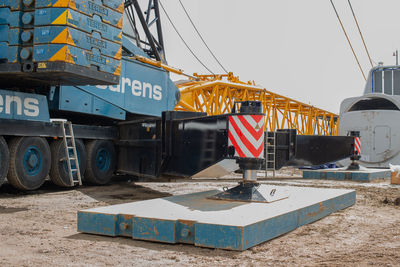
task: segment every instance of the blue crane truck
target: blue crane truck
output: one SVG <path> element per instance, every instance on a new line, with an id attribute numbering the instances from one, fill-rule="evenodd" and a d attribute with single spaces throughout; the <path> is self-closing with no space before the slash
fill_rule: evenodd
<path id="1" fill-rule="evenodd" d="M 52 181 L 61 186 L 70 186 L 63 147 L 62 132 L 58 123 L 51 122 L 51 118 L 63 118 L 72 122 L 81 173 L 88 182 L 96 184 L 103 184 L 109 181 L 116 168 L 117 158 L 114 141 L 118 139 L 117 122 L 161 115 L 163 110 L 172 110 L 179 101 L 179 91 L 165 70 L 135 60 L 131 57 L 136 55 L 163 60 L 162 39 L 155 46 L 139 39 L 139 31 L 134 27 L 125 31 L 124 16 L 126 26 L 135 25 L 139 14 L 144 21 L 143 26 L 148 27 L 145 16 L 136 2 L 136 10 L 131 2 L 127 4 L 122 0 L 0 0 L 0 184 L 8 177 L 9 183 L 22 190 L 32 190 L 40 187 L 49 173 Z M 158 2 L 151 2 L 147 18 L 156 19 L 156 30 L 160 30 L 158 37 L 163 38 L 158 18 Z"/>
<path id="2" fill-rule="evenodd" d="M 229 115 L 211 116 L 201 113 L 172 111 L 179 101 L 179 91 L 165 69 L 138 61 L 136 55 L 166 63 L 158 0 L 148 0 L 144 13 L 138 0 L 0 0 L 0 185 L 7 179 L 10 184 L 19 190 L 35 190 L 42 185 L 48 176 L 57 186 L 68 187 L 75 185 L 73 176 L 91 184 L 106 184 L 116 172 L 154 177 L 169 175 L 191 176 L 225 158 L 239 159 L 234 146 L 228 141 L 229 129 Z M 353 154 L 353 139 L 348 137 L 331 137 L 315 140 L 310 137 L 297 136 L 294 131 L 282 131 L 275 140 L 276 159 L 270 161 L 278 168 L 284 165 L 313 164 L 345 158 Z M 250 158 L 239 161 L 242 169 L 262 169 L 269 154 L 267 148 L 257 159 Z M 242 114 L 259 114 L 259 109 L 250 109 L 255 103 L 243 103 Z M 335 148 L 337 153 L 321 154 L 321 145 L 324 149 Z M 68 132 L 62 121 L 70 122 L 73 130 Z M 314 145 L 311 152 L 307 146 L 311 141 Z M 74 141 L 72 145 L 67 138 Z"/>

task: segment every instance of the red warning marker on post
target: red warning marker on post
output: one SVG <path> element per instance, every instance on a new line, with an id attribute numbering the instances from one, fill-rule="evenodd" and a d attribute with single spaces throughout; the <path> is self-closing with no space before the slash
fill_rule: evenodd
<path id="1" fill-rule="evenodd" d="M 361 155 L 361 137 L 355 137 L 355 147 L 354 147 L 356 152 L 357 152 L 358 155 Z"/>
<path id="2" fill-rule="evenodd" d="M 228 134 L 229 138 L 228 143 L 229 146 L 234 146 L 235 150 L 235 157 L 250 158 L 264 158 L 264 115 L 234 115 L 229 117 L 229 130 Z"/>

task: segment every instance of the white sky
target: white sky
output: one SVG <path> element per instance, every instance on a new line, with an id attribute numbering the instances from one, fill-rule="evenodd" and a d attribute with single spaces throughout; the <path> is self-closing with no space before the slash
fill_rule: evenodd
<path id="1" fill-rule="evenodd" d="M 332 8 L 329 0 L 212 0 L 182 0 L 192 19 L 210 47 L 225 67 L 244 81 L 253 80 L 269 90 L 333 112 L 338 113 L 341 101 L 345 98 L 362 94 L 365 83 L 359 70 Z M 373 60 L 377 63 L 382 60 L 387 65 L 396 63 L 392 54 L 395 49 L 400 47 L 400 23 L 398 19 L 400 12 L 400 0 L 351 0 Z M 183 69 L 188 73 L 207 73 L 205 69 L 194 59 L 174 31 L 161 9 L 166 54 L 169 65 Z M 177 0 L 161 0 L 164 6 L 180 32 L 202 61 L 215 72 L 223 72 L 208 52 L 196 34 Z M 348 5 L 347 0 L 334 0 L 366 75 L 370 69 L 370 65 Z"/>

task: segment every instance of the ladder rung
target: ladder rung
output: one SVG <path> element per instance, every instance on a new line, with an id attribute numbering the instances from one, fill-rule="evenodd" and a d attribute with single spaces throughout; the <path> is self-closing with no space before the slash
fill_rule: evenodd
<path id="1" fill-rule="evenodd" d="M 65 120 L 61 120 L 63 121 L 59 121 L 61 126 L 62 126 L 62 130 L 64 142 L 64 147 L 66 150 L 66 157 L 61 160 L 68 160 L 68 166 L 69 166 L 68 170 L 70 178 L 70 182 L 72 186 L 77 184 L 81 185 L 82 184 L 81 180 L 81 176 L 79 170 L 78 160 L 76 150 L 75 139 L 73 131 L 72 122 Z M 71 162 L 75 162 L 76 163 L 75 168 L 71 168 Z M 74 179 L 73 175 L 71 174 L 76 173 L 77 179 Z M 70 153 L 72 149 L 73 154 L 74 155 L 70 156 Z M 71 144 L 68 143 L 69 139 L 71 143 Z"/>

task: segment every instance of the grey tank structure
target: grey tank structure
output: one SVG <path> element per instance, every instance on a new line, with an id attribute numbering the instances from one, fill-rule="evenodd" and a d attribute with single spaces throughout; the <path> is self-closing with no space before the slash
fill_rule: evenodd
<path id="1" fill-rule="evenodd" d="M 342 101 L 340 108 L 339 125 L 339 135 L 349 135 L 351 131 L 359 132 L 361 139 L 361 157 L 360 162 L 363 166 L 370 167 L 380 167 L 387 168 L 389 164 L 400 165 L 400 66 L 379 66 L 371 69 L 368 77 L 363 96 L 348 98 Z M 351 162 L 348 160 L 344 160 L 338 163 L 345 166 Z"/>

